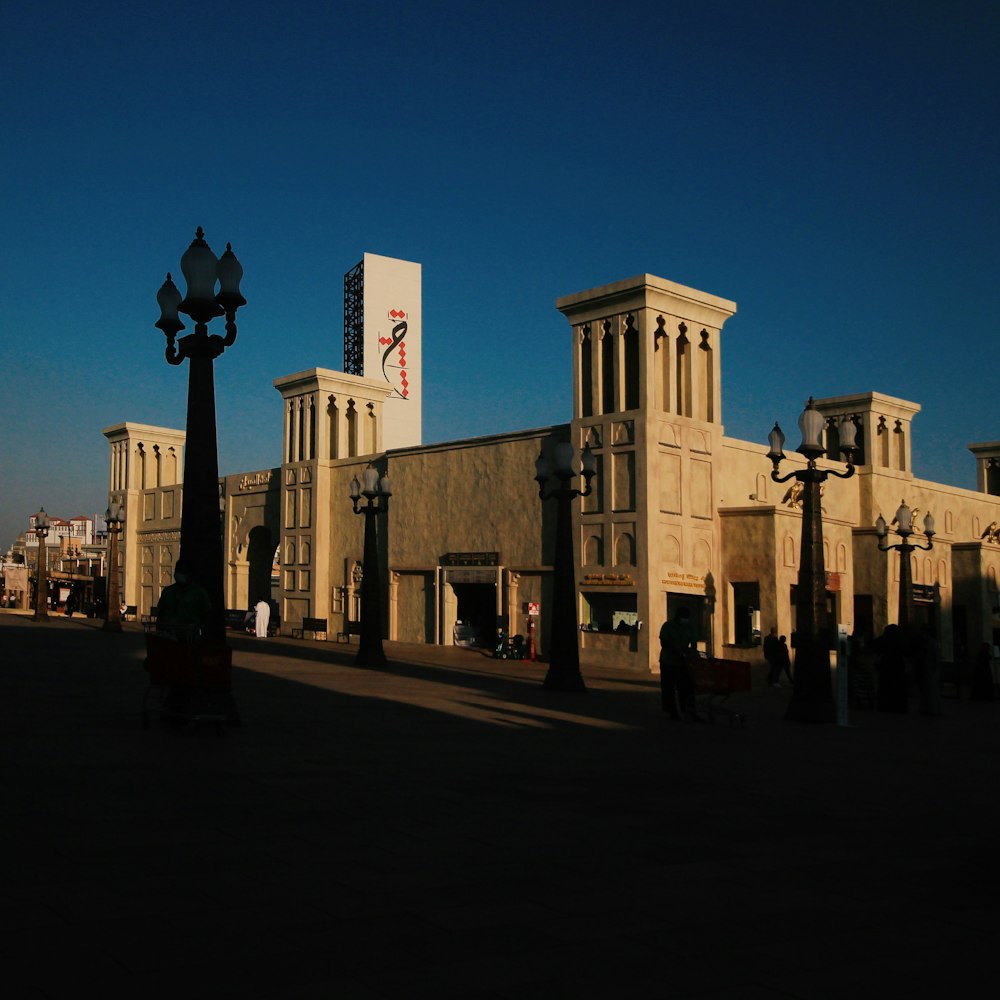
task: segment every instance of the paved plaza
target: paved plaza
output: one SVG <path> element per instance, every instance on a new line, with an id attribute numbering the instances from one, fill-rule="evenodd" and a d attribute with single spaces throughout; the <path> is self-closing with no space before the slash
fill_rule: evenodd
<path id="1" fill-rule="evenodd" d="M 791 725 L 781 718 L 789 693 L 763 686 L 740 698 L 748 726 L 674 724 L 660 712 L 656 679 L 610 671 L 585 671 L 588 693 L 570 696 L 542 690 L 543 665 L 494 660 L 479 651 L 389 643 L 386 669 L 355 668 L 349 645 L 234 636 L 234 692 L 244 723 L 220 736 L 211 729 L 142 728 L 144 636 L 133 624 L 118 636 L 81 617 L 40 623 L 5 613 L 0 618 L 3 867 L 0 912 L 5 980 L 16 997 L 187 997 L 460 998 L 623 997 L 795 998 L 971 996 L 994 981 L 998 940 L 1000 705 L 947 698 L 943 719 L 855 712 L 852 727 Z"/>

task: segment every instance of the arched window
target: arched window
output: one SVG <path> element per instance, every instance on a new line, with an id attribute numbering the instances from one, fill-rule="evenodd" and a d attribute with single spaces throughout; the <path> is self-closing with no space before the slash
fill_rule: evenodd
<path id="1" fill-rule="evenodd" d="M 675 343 L 676 357 L 676 390 L 675 395 L 677 415 L 688 417 L 692 416 L 691 401 L 691 356 L 690 343 L 686 337 L 687 327 L 682 322 L 679 326 L 679 334 Z"/>
<path id="2" fill-rule="evenodd" d="M 339 449 L 340 447 L 339 437 L 340 433 L 340 413 L 336 397 L 331 394 L 328 401 L 329 435 L 330 440 L 329 449 L 329 458 L 336 459 L 340 457 Z"/>
<path id="3" fill-rule="evenodd" d="M 653 335 L 654 344 L 655 381 L 657 396 L 656 402 L 659 409 L 664 412 L 668 412 L 670 408 L 670 367 L 670 356 L 669 339 L 665 326 L 665 318 L 661 315 L 656 318 L 657 328 Z"/>
<path id="4" fill-rule="evenodd" d="M 715 408 L 714 385 L 715 378 L 714 365 L 714 353 L 710 343 L 708 331 L 703 329 L 701 333 L 701 342 L 699 346 L 702 356 L 702 397 L 703 419 L 709 422 L 715 421 Z"/>
<path id="5" fill-rule="evenodd" d="M 581 416 L 588 417 L 593 416 L 593 346 L 590 326 L 585 324 L 580 333 L 580 384 Z"/>
<path id="6" fill-rule="evenodd" d="M 630 410 L 639 408 L 639 389 L 640 383 L 639 370 L 640 366 L 639 333 L 635 325 L 636 321 L 634 316 L 630 314 L 626 316 L 624 335 L 625 401 L 624 409 Z"/>
<path id="7" fill-rule="evenodd" d="M 615 411 L 614 336 L 610 321 L 604 321 L 601 342 L 601 377 L 602 413 L 611 413 Z"/>
<path id="8" fill-rule="evenodd" d="M 358 414 L 355 407 L 355 401 L 352 399 L 348 401 L 346 419 L 347 441 L 347 453 L 348 457 L 356 457 L 358 453 Z"/>

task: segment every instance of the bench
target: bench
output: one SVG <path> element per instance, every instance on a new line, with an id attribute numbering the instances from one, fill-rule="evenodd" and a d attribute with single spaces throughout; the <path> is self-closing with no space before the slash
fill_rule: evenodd
<path id="1" fill-rule="evenodd" d="M 350 642 L 350 636 L 355 635 L 361 636 L 361 626 L 359 621 L 346 621 L 343 630 L 337 632 L 337 642 Z"/>
<path id="2" fill-rule="evenodd" d="M 247 614 L 247 611 L 238 609 L 226 609 L 224 613 L 225 623 L 225 628 L 232 630 L 243 630 Z"/>
<path id="3" fill-rule="evenodd" d="M 300 627 L 293 627 L 292 632 L 293 638 L 304 638 L 306 633 L 312 633 L 314 638 L 320 633 L 326 638 L 329 630 L 327 618 L 317 618 L 303 617 Z"/>
<path id="4" fill-rule="evenodd" d="M 245 631 L 246 623 L 248 611 L 239 609 L 226 609 L 224 613 L 224 623 L 227 630 Z M 268 623 L 267 636 L 272 637 L 280 635 L 280 616 L 277 610 L 272 606 Z"/>

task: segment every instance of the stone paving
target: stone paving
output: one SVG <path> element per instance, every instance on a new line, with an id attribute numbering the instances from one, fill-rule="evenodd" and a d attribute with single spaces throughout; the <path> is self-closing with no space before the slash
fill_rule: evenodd
<path id="1" fill-rule="evenodd" d="M 659 711 L 657 680 L 613 671 L 587 671 L 584 696 L 544 692 L 542 664 L 496 661 L 476 651 L 387 643 L 388 668 L 355 668 L 352 648 L 334 643 L 234 636 L 234 692 L 245 724 L 226 732 L 141 726 L 143 634 L 134 625 L 118 636 L 81 617 L 40 623 L 0 613 L 0 733 L 2 737 L 2 896 L 0 900 L 4 978 L 16 997 L 151 996 L 398 998 L 672 997 L 777 998 L 973 995 L 994 978 L 1000 916 L 997 900 L 999 705 L 946 698 L 944 718 L 855 713 L 853 727 L 791 725 L 781 717 L 789 693 L 764 687 L 740 697 L 748 726 L 674 724 Z"/>

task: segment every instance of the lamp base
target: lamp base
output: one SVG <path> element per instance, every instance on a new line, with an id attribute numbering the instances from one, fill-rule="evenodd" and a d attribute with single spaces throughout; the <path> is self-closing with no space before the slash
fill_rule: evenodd
<path id="1" fill-rule="evenodd" d="M 578 668 L 566 667 L 550 664 L 543 685 L 544 689 L 548 690 L 572 693 L 586 693 L 586 688 L 582 676 Z"/>
<path id="2" fill-rule="evenodd" d="M 367 649 L 362 647 L 357 654 L 354 662 L 356 666 L 379 667 L 383 667 L 387 665 L 387 658 L 382 647 Z"/>

